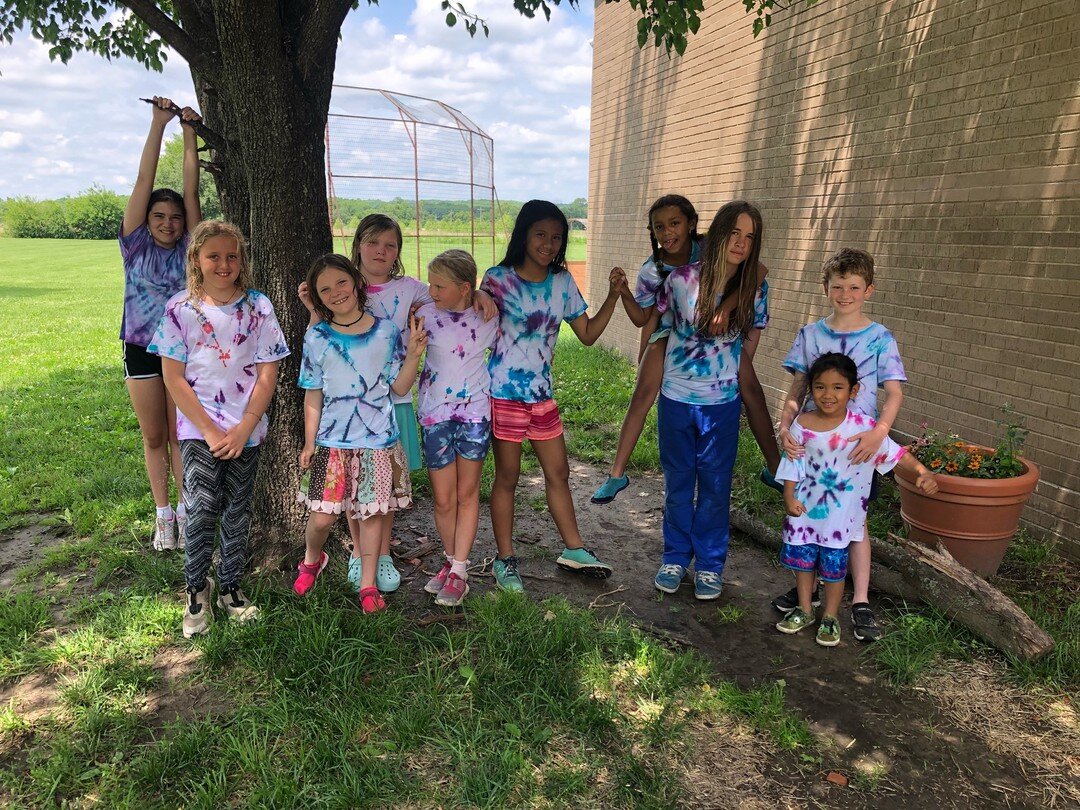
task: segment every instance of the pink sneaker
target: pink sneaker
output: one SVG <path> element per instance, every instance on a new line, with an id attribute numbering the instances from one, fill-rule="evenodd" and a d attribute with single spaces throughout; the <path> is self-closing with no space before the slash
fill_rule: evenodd
<path id="1" fill-rule="evenodd" d="M 359 599 L 363 613 L 368 614 L 378 612 L 386 608 L 386 604 L 377 587 L 368 587 L 360 590 L 359 595 Z"/>
<path id="2" fill-rule="evenodd" d="M 446 582 L 451 570 L 451 563 L 445 561 L 440 571 L 428 581 L 424 587 L 424 591 L 433 595 L 438 595 L 442 590 Z"/>
<path id="3" fill-rule="evenodd" d="M 439 606 L 455 607 L 461 604 L 461 603 L 470 590 L 467 580 L 461 578 L 454 573 L 449 573 L 445 584 L 436 597 L 435 601 Z"/>
<path id="4" fill-rule="evenodd" d="M 309 565 L 301 561 L 298 566 L 298 576 L 294 583 L 293 590 L 299 596 L 304 596 L 314 585 L 317 579 L 329 562 L 329 555 L 324 551 L 318 564 Z"/>

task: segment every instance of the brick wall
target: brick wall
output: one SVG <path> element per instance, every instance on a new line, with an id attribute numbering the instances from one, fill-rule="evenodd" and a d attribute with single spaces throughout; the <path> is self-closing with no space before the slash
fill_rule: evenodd
<path id="1" fill-rule="evenodd" d="M 922 420 L 985 444 L 992 441 L 997 407 L 1011 401 L 1031 428 L 1026 454 L 1042 469 L 1042 480 L 1024 515 L 1034 532 L 1055 534 L 1080 559 L 1080 168 L 1080 18 L 1075 0 L 827 2 L 795 15 L 778 13 L 771 28 L 754 41 L 741 0 L 708 2 L 701 29 L 682 58 L 636 47 L 634 11 L 624 2 L 596 7 L 590 165 L 588 261 L 592 301 L 602 298 L 606 269 L 618 263 L 633 273 L 648 252 L 644 215 L 652 200 L 664 193 L 681 193 L 693 200 L 706 224 L 722 203 L 741 196 L 759 204 L 764 216 L 763 259 L 770 269 L 772 319 L 755 364 L 774 408 L 790 381 L 780 364 L 798 327 L 828 313 L 819 278 L 823 259 L 842 245 L 862 246 L 875 256 L 879 277 L 868 313 L 896 334 L 910 376 L 897 433 L 910 435 Z M 637 345 L 636 329 L 619 313 L 604 338 L 630 356 Z"/>

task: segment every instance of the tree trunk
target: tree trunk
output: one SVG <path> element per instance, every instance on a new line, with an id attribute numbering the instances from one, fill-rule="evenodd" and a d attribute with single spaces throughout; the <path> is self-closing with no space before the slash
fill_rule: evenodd
<path id="1" fill-rule="evenodd" d="M 1054 647 L 1054 640 L 1010 599 L 986 581 L 955 561 L 942 545 L 935 550 L 908 539 L 890 535 L 889 539 L 873 538 L 873 548 L 872 583 L 876 590 L 906 599 L 921 601 L 935 607 L 991 645 L 1015 657 L 1027 660 L 1038 659 Z M 780 533 L 738 509 L 732 509 L 732 524 L 762 545 L 778 550 L 782 543 Z"/>

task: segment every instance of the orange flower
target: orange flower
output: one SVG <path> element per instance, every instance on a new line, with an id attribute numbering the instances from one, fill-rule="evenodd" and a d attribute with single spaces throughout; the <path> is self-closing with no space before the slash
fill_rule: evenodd
<path id="1" fill-rule="evenodd" d="M 936 458 L 931 461 L 929 466 L 933 469 L 939 468 L 942 464 L 942 459 Z"/>
<path id="2" fill-rule="evenodd" d="M 978 470 L 981 466 L 979 461 L 975 459 L 972 459 L 967 466 L 969 470 Z"/>
<path id="3" fill-rule="evenodd" d="M 954 461 L 949 461 L 945 468 L 946 472 L 951 473 L 955 472 L 959 469 L 959 465 Z"/>

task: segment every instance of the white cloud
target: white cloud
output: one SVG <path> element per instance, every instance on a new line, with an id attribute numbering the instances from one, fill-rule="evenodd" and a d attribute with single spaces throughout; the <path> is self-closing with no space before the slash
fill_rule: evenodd
<path id="1" fill-rule="evenodd" d="M 0 149 L 11 149 L 21 144 L 24 136 L 21 132 L 7 131 L 2 131 L 0 134 Z"/>

